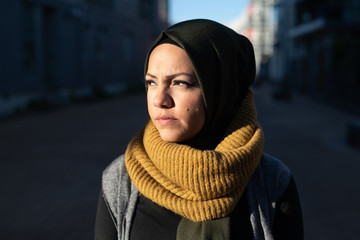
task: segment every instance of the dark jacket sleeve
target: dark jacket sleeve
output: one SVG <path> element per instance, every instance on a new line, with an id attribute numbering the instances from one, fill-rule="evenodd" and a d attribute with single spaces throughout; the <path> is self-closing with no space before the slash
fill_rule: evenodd
<path id="1" fill-rule="evenodd" d="M 276 203 L 276 207 L 275 211 L 273 231 L 274 239 L 277 240 L 286 240 L 290 239 L 295 240 L 304 240 L 303 223 L 302 212 L 299 198 L 297 188 L 295 182 L 292 177 L 287 188 L 283 194 L 280 198 Z"/>
<path id="2" fill-rule="evenodd" d="M 117 231 L 114 223 L 104 199 L 102 190 L 101 190 L 98 201 L 98 202 L 95 225 L 95 240 L 116 240 L 117 238 Z"/>

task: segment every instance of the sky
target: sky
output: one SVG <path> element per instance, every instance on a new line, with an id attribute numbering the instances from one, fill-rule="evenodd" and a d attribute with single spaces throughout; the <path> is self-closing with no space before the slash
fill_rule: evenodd
<path id="1" fill-rule="evenodd" d="M 242 14 L 248 2 L 247 0 L 183 0 L 168 0 L 169 6 L 169 20 L 170 24 L 174 24 L 178 22 L 190 19 L 199 18 L 205 18 L 213 20 L 221 23 L 226 24 L 230 22 Z"/>

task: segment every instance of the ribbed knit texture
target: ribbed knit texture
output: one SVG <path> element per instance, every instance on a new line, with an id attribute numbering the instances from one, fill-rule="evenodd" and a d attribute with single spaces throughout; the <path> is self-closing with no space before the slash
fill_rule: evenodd
<path id="1" fill-rule="evenodd" d="M 176 213 L 193 221 L 201 221 L 210 220 L 227 216 L 231 213 L 242 194 L 249 180 L 259 163 L 262 153 L 264 140 L 262 131 L 256 120 L 256 112 L 252 93 L 250 90 L 228 129 L 227 135 L 214 150 L 201 151 L 188 146 L 175 143 L 163 142 L 157 130 L 151 121 L 132 139 L 127 148 L 125 155 L 125 163 L 131 179 L 142 194 L 156 203 Z"/>

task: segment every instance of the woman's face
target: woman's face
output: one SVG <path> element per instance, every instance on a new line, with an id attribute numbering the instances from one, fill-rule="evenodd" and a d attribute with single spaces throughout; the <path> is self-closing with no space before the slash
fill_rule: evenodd
<path id="1" fill-rule="evenodd" d="M 146 75 L 148 112 L 152 121 L 159 132 L 162 139 L 168 142 L 179 142 L 188 140 L 194 137 L 202 128 L 205 122 L 205 108 L 201 89 L 197 80 L 191 63 L 185 51 L 179 47 L 171 44 L 162 44 L 154 48 L 149 58 L 147 73 Z"/>

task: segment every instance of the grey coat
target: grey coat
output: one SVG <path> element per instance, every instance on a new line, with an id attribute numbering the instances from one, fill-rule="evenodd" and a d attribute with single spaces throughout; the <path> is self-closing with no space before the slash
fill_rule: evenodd
<path id="1" fill-rule="evenodd" d="M 267 154 L 263 154 L 262 158 L 258 167 L 250 179 L 247 188 L 248 201 L 250 212 L 250 219 L 253 230 L 254 240 L 274 240 L 271 231 L 274 221 L 275 205 L 276 201 L 280 198 L 286 189 L 291 179 L 291 172 L 281 161 Z M 117 230 L 119 240 L 129 240 L 131 225 L 133 219 L 139 192 L 131 180 L 126 169 L 123 154 L 110 164 L 103 172 L 102 187 L 104 198 Z"/>

